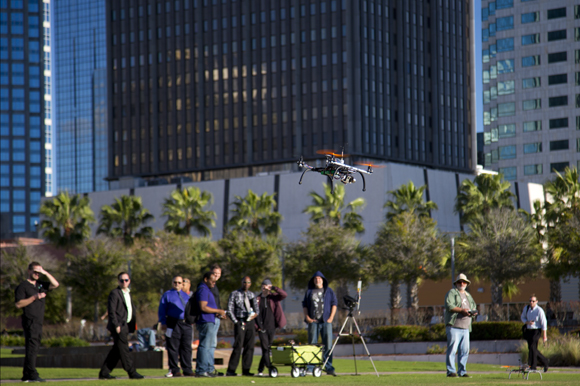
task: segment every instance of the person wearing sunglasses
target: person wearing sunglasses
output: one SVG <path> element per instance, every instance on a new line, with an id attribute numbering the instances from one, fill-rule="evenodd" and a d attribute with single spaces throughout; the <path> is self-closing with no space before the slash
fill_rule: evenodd
<path id="1" fill-rule="evenodd" d="M 37 262 L 31 262 L 28 267 L 28 279 L 19 284 L 15 291 L 15 307 L 23 310 L 22 319 L 22 323 L 25 339 L 25 356 L 22 381 L 27 382 L 31 381 L 40 382 L 45 382 L 39 375 L 36 369 L 36 360 L 41 341 L 42 330 L 45 308 L 45 299 L 48 291 L 59 287 L 58 281 Z M 38 279 L 43 275 L 50 281 L 42 281 Z"/>
<path id="2" fill-rule="evenodd" d="M 118 276 L 118 287 L 112 290 L 108 298 L 108 321 L 107 328 L 110 332 L 113 338 L 114 343 L 105 360 L 99 373 L 99 379 L 117 379 L 110 374 L 117 365 L 120 360 L 124 369 L 131 379 L 143 379 L 144 377 L 137 372 L 130 354 L 128 339 L 129 334 L 135 332 L 136 326 L 136 311 L 131 299 L 130 290 L 129 286 L 131 282 L 129 274 L 125 272 L 121 272 Z"/>
<path id="3" fill-rule="evenodd" d="M 547 342 L 547 320 L 543 309 L 538 305 L 538 301 L 536 296 L 533 293 L 530 298 L 529 303 L 524 309 L 521 316 L 521 320 L 525 324 L 524 337 L 528 344 L 529 353 L 528 356 L 528 364 L 531 370 L 536 370 L 538 363 L 544 366 L 544 372 L 548 372 L 549 360 L 538 351 L 538 343 L 541 335 L 543 338 L 543 343 Z"/>
<path id="4" fill-rule="evenodd" d="M 162 295 L 158 310 L 158 319 L 163 329 L 166 329 L 166 346 L 168 357 L 169 372 L 165 376 L 167 377 L 194 376 L 195 374 L 192 368 L 192 344 L 193 332 L 192 325 L 187 323 L 185 319 L 185 309 L 190 297 L 187 293 L 183 291 L 183 280 L 182 276 L 177 276 L 173 278 L 172 284 L 173 288 Z M 182 375 L 179 365 L 181 365 Z"/>
<path id="5" fill-rule="evenodd" d="M 447 377 L 461 377 L 470 378 L 466 371 L 466 367 L 468 359 L 470 347 L 470 334 L 472 327 L 473 318 L 477 315 L 476 304 L 471 295 L 466 290 L 470 283 L 465 274 L 460 273 L 454 283 L 455 288 L 451 289 L 446 295 L 445 302 L 445 310 L 444 314 L 447 338 L 447 354 L 446 359 Z M 455 358 L 457 352 L 458 370 L 456 372 Z"/>

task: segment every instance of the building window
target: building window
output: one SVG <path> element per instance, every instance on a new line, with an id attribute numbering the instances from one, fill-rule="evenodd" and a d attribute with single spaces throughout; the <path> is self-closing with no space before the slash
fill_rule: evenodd
<path id="1" fill-rule="evenodd" d="M 574 18 L 576 19 L 580 19 L 580 5 L 575 5 L 574 8 Z"/>
<path id="2" fill-rule="evenodd" d="M 498 74 L 502 74 L 514 72 L 515 67 L 513 59 L 507 59 L 505 60 L 501 60 L 497 62 L 497 70 Z"/>
<path id="3" fill-rule="evenodd" d="M 497 91 L 498 95 L 506 95 L 511 94 L 515 92 L 515 80 L 512 80 L 508 81 L 498 82 Z"/>
<path id="4" fill-rule="evenodd" d="M 527 100 L 523 101 L 523 110 L 526 111 L 538 109 L 542 108 L 541 107 L 541 99 L 537 98 L 539 99 L 535 99 Z"/>
<path id="5" fill-rule="evenodd" d="M 523 150 L 524 154 L 537 153 L 543 152 L 542 151 L 542 143 L 540 142 L 537 142 L 533 143 L 528 143 L 523 145 Z"/>
<path id="6" fill-rule="evenodd" d="M 564 28 L 563 30 L 559 30 L 553 31 L 548 32 L 547 36 L 548 38 L 548 42 L 552 41 L 565 40 L 567 36 L 566 31 Z"/>
<path id="7" fill-rule="evenodd" d="M 575 75 L 575 84 L 576 86 L 580 86 L 580 72 L 576 72 Z"/>
<path id="8" fill-rule="evenodd" d="M 513 29 L 514 27 L 514 19 L 513 15 L 511 16 L 510 16 L 498 18 L 496 20 L 497 31 L 508 30 Z"/>
<path id="9" fill-rule="evenodd" d="M 549 107 L 554 107 L 567 106 L 568 104 L 568 97 L 567 95 L 563 95 L 565 96 L 551 97 L 549 99 Z"/>
<path id="10" fill-rule="evenodd" d="M 540 14 L 538 10 L 537 12 L 535 12 L 525 13 L 521 15 L 521 24 L 523 24 L 535 22 L 539 21 L 540 17 Z"/>
<path id="11" fill-rule="evenodd" d="M 567 60 L 567 52 L 565 51 L 563 52 L 552 53 L 548 54 L 548 63 L 551 64 L 551 63 L 566 62 Z"/>
<path id="12" fill-rule="evenodd" d="M 569 140 L 567 139 L 565 140 L 550 141 L 550 151 L 554 151 L 567 150 L 569 149 Z"/>
<path id="13" fill-rule="evenodd" d="M 539 77 L 535 77 L 531 78 L 526 78 L 522 80 L 522 85 L 523 89 L 533 88 L 540 87 L 541 85 L 541 78 Z"/>
<path id="14" fill-rule="evenodd" d="M 502 103 L 498 104 L 498 116 L 500 117 L 504 117 L 511 116 L 515 115 L 515 102 L 508 102 L 506 103 Z"/>
<path id="15" fill-rule="evenodd" d="M 534 164 L 530 165 L 525 165 L 524 168 L 524 175 L 538 175 L 543 173 L 543 169 L 542 164 Z"/>
<path id="16" fill-rule="evenodd" d="M 538 33 L 535 34 L 523 35 L 521 39 L 521 43 L 523 46 L 526 45 L 536 44 L 540 42 L 540 34 Z"/>
<path id="17" fill-rule="evenodd" d="M 540 55 L 531 55 L 533 56 L 522 57 L 522 67 L 527 67 L 536 66 L 541 64 Z"/>
<path id="18" fill-rule="evenodd" d="M 498 130 L 500 139 L 505 138 L 515 137 L 516 133 L 515 124 L 510 124 L 506 125 L 499 125 Z"/>
<path id="19" fill-rule="evenodd" d="M 516 147 L 515 145 L 511 145 L 509 146 L 500 146 L 499 149 L 499 157 L 501 160 L 512 159 L 516 158 Z"/>
<path id="20" fill-rule="evenodd" d="M 569 123 L 567 117 L 563 118 L 551 119 L 549 121 L 549 127 L 550 129 L 554 129 L 567 128 Z"/>
<path id="21" fill-rule="evenodd" d="M 565 73 L 563 74 L 559 74 L 548 76 L 548 85 L 554 85 L 563 84 L 567 83 L 567 74 Z"/>
<path id="22" fill-rule="evenodd" d="M 565 170 L 568 166 L 569 168 L 569 162 L 558 162 L 556 163 L 551 163 L 550 166 L 551 172 L 557 172 L 561 173 L 566 171 Z"/>
<path id="23" fill-rule="evenodd" d="M 524 122 L 524 132 L 533 131 L 538 131 L 542 130 L 542 121 L 531 121 L 529 122 Z"/>
<path id="24" fill-rule="evenodd" d="M 563 8 L 551 9 L 547 10 L 547 18 L 548 20 L 552 19 L 561 18 L 565 18 L 566 16 L 566 9 L 564 6 Z"/>
<path id="25" fill-rule="evenodd" d="M 502 174 L 505 180 L 515 180 L 517 177 L 517 168 L 515 167 L 507 167 L 505 168 L 499 168 L 499 173 Z"/>
<path id="26" fill-rule="evenodd" d="M 498 39 L 496 45 L 497 43 L 497 52 L 502 52 L 513 51 L 514 49 L 514 39 L 512 38 L 507 38 L 503 39 Z"/>
<path id="27" fill-rule="evenodd" d="M 496 9 L 501 9 L 512 8 L 513 6 L 513 0 L 496 0 Z"/>

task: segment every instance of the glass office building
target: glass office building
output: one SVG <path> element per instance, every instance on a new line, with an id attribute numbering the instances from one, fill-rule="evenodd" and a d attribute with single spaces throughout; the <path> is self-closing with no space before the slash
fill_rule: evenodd
<path id="1" fill-rule="evenodd" d="M 483 0 L 482 5 L 484 139 L 485 167 L 503 173 L 506 179 L 527 182 L 543 183 L 554 176 L 554 171 L 563 172 L 567 166 L 580 167 L 580 5 L 577 1 L 561 0 L 544 1 L 534 0 Z"/>
<path id="2" fill-rule="evenodd" d="M 52 103 L 54 116 L 52 120 L 55 137 L 55 154 L 57 190 L 79 193 L 108 190 L 108 183 L 104 180 L 108 171 L 107 122 L 106 41 L 105 0 L 60 0 L 54 2 L 52 10 L 53 28 L 53 74 Z"/>
<path id="3" fill-rule="evenodd" d="M 43 0 L 0 0 L 0 238 L 9 238 L 20 236 L 36 236 L 41 196 L 45 191 L 44 146 L 43 98 L 44 94 L 43 57 Z"/>
<path id="4" fill-rule="evenodd" d="M 471 117 L 472 72 L 471 25 L 473 12 L 470 1 L 428 0 L 349 1 L 345 0 L 202 0 L 146 1 L 127 0 L 108 2 L 107 19 L 108 27 L 109 115 L 109 178 L 118 181 L 126 177 L 149 179 L 187 177 L 193 180 L 239 177 L 277 170 L 296 168 L 295 162 L 302 154 L 306 159 L 321 158 L 317 150 L 346 148 L 350 161 L 366 159 L 406 163 L 458 171 L 472 171 L 475 167 L 475 127 Z"/>

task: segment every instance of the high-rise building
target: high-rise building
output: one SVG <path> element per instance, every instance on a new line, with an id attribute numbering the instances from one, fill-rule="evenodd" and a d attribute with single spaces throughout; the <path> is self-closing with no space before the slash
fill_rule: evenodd
<path id="1" fill-rule="evenodd" d="M 108 173 L 107 106 L 107 81 L 106 24 L 105 3 L 110 2 L 105 0 L 60 0 L 53 2 L 53 29 L 53 72 L 52 103 L 54 115 L 53 120 L 53 130 L 55 134 L 55 154 L 57 190 L 75 193 L 108 190 L 108 183 L 105 179 Z"/>
<path id="2" fill-rule="evenodd" d="M 41 197 L 45 191 L 44 149 L 44 125 L 43 118 L 44 104 L 42 100 L 44 95 L 43 52 L 43 5 L 41 0 L 0 0 L 0 165 L 0 237 L 5 238 L 36 235 Z"/>
<path id="3" fill-rule="evenodd" d="M 561 172 L 568 166 L 580 167 L 580 6 L 578 2 L 566 0 L 538 1 L 529 0 L 482 0 L 482 8 L 484 131 L 485 166 L 503 173 L 506 179 L 541 183 L 553 177 L 554 170 Z"/>
<path id="4" fill-rule="evenodd" d="M 45 196 L 50 197 L 55 194 L 56 182 L 55 168 L 53 162 L 53 143 L 52 120 L 52 85 L 51 46 L 51 0 L 43 0 L 43 40 L 44 62 L 44 125 L 45 141 L 44 145 L 45 161 Z"/>
<path id="5" fill-rule="evenodd" d="M 318 149 L 344 149 L 355 159 L 387 160 L 459 171 L 475 170 L 475 135 L 472 105 L 471 41 L 473 14 L 469 1 L 429 0 L 352 1 L 348 0 L 282 0 L 278 1 L 222 0 L 126 1 L 108 2 L 109 102 L 109 179 L 121 181 L 128 176 L 147 179 L 181 177 L 199 180 L 251 175 L 268 171 L 294 168 L 297 157 L 314 158 Z"/>

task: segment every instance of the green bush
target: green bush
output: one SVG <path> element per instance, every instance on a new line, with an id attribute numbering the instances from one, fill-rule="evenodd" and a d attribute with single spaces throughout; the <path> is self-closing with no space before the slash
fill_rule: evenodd
<path id="1" fill-rule="evenodd" d="M 428 334 L 428 340 L 431 341 L 446 341 L 446 331 L 445 324 L 443 323 L 439 323 L 431 326 L 430 326 Z"/>
<path id="2" fill-rule="evenodd" d="M 221 349 L 228 348 L 232 348 L 232 344 L 223 340 L 222 340 L 217 343 L 216 348 Z"/>
<path id="3" fill-rule="evenodd" d="M 472 324 L 472 331 L 470 335 L 470 340 L 495 340 L 518 339 L 522 339 L 522 331 L 521 329 L 523 324 L 520 322 L 477 322 Z"/>
<path id="4" fill-rule="evenodd" d="M 561 335 L 554 338 L 549 338 L 547 343 L 545 345 L 541 340 L 538 346 L 539 351 L 546 357 L 549 359 L 551 366 L 580 366 L 580 338 L 570 334 L 566 335 Z M 518 349 L 523 363 L 527 363 L 528 359 L 528 347 L 527 342 L 522 342 Z"/>
<path id="5" fill-rule="evenodd" d="M 430 339 L 429 330 L 427 327 L 411 325 L 405 325 L 401 326 L 383 326 L 375 327 L 368 336 L 372 341 L 381 342 L 405 342 L 426 341 Z"/>
<path id="6" fill-rule="evenodd" d="M 44 339 L 41 340 L 41 346 L 46 347 L 84 347 L 89 346 L 89 343 L 85 340 L 74 337 L 68 336 L 63 336 L 63 337 Z M 19 347 L 25 346 L 25 338 L 20 336 L 7 336 L 5 335 L 0 337 L 0 346 Z"/>
<path id="7" fill-rule="evenodd" d="M 426 354 L 442 354 L 446 353 L 447 347 L 448 346 L 442 346 L 442 347 L 437 344 L 435 344 L 433 345 L 428 347 L 427 350 Z"/>
<path id="8" fill-rule="evenodd" d="M 306 329 L 302 329 L 300 330 L 294 330 L 293 333 L 295 334 L 295 338 L 292 340 L 294 340 L 296 344 L 308 344 L 308 333 Z M 319 343 L 320 341 L 320 336 L 319 338 Z"/>

